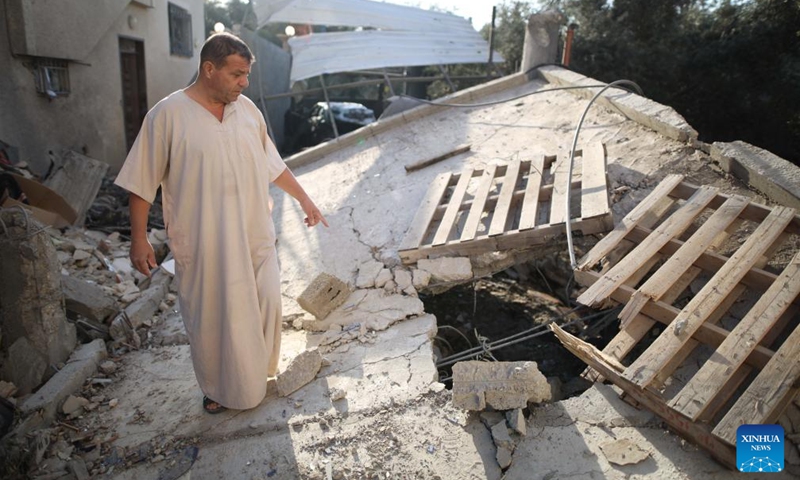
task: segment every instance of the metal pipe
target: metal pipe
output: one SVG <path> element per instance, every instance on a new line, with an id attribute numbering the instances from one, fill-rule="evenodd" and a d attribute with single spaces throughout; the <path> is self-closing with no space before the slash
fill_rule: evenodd
<path id="1" fill-rule="evenodd" d="M 336 139 L 338 140 L 339 136 L 338 130 L 333 112 L 331 107 L 329 98 L 326 86 L 324 79 L 324 74 L 320 75 L 320 79 L 326 104 L 327 104 L 329 116 L 332 124 L 332 128 Z"/>

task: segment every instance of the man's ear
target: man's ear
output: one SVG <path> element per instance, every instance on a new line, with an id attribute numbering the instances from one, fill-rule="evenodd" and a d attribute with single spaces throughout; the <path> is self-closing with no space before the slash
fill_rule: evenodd
<path id="1" fill-rule="evenodd" d="M 201 71 L 203 75 L 207 78 L 210 78 L 210 76 L 216 69 L 216 68 L 211 61 L 205 61 L 201 66 Z"/>

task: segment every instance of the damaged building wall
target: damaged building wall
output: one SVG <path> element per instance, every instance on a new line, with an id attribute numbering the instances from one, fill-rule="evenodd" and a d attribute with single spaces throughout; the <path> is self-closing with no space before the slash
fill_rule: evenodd
<path id="1" fill-rule="evenodd" d="M 14 24 L 16 31 L 22 23 L 28 44 L 22 51 L 17 40 L 12 44 L 13 35 L 0 37 L 0 105 L 0 140 L 20 148 L 20 159 L 27 162 L 35 173 L 44 173 L 49 166 L 48 151 L 57 152 L 66 147 L 108 162 L 114 171 L 120 167 L 127 152 L 124 119 L 122 78 L 120 56 L 120 39 L 139 41 L 143 44 L 147 107 L 151 107 L 166 95 L 189 84 L 196 70 L 201 46 L 205 38 L 203 0 L 175 0 L 170 2 L 190 13 L 192 56 L 179 56 L 170 54 L 170 32 L 168 2 L 139 1 L 129 2 L 114 17 L 112 8 L 100 8 L 108 14 L 101 17 L 103 25 L 93 20 L 91 30 L 102 33 L 91 48 L 83 41 L 73 41 L 77 36 L 70 30 L 82 28 L 80 19 L 91 15 L 101 2 L 97 0 L 73 2 L 68 6 L 54 8 L 52 3 L 35 3 L 27 0 L 0 3 L 0 23 L 5 29 Z M 35 81 L 36 62 L 42 60 L 56 60 L 56 65 L 66 60 L 69 93 L 52 98 L 37 92 Z M 49 23 L 40 21 L 32 22 L 25 18 L 48 15 L 57 19 Z M 55 42 L 51 41 L 37 49 L 35 43 L 40 39 L 57 37 Z M 69 26 L 69 33 L 55 29 L 45 28 L 49 24 Z M 58 44 L 59 48 L 46 46 Z"/>

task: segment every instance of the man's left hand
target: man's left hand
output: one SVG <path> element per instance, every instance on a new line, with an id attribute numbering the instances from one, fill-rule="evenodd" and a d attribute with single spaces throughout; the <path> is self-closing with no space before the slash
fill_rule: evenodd
<path id="1" fill-rule="evenodd" d="M 305 224 L 309 227 L 315 226 L 321 222 L 325 227 L 329 227 L 329 226 L 325 218 L 316 206 L 313 201 L 309 200 L 301 202 L 301 206 L 306 216 L 304 220 Z"/>

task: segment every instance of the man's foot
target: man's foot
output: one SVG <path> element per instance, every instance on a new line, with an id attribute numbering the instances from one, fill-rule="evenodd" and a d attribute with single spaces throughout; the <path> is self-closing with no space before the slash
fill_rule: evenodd
<path id="1" fill-rule="evenodd" d="M 227 410 L 227 408 L 205 396 L 203 398 L 203 407 L 206 412 L 210 414 L 216 414 L 221 412 Z"/>

